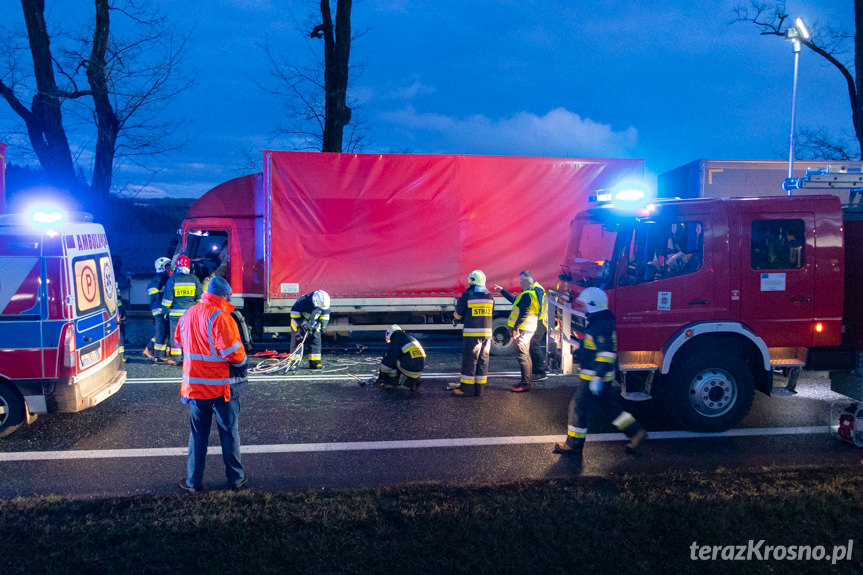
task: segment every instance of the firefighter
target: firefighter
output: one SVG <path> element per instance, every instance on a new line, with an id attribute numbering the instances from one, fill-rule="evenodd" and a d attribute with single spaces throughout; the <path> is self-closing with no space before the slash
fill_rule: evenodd
<path id="1" fill-rule="evenodd" d="M 481 396 L 483 387 L 487 384 L 487 378 L 492 331 L 493 308 L 494 304 L 493 296 L 486 287 L 486 276 L 482 270 L 474 270 L 468 277 L 469 287 L 459 298 L 456 304 L 453 321 L 454 326 L 463 320 L 463 335 L 461 375 L 458 383 L 448 384 L 447 388 L 452 390 L 455 396 Z"/>
<path id="2" fill-rule="evenodd" d="M 521 376 L 520 382 L 512 387 L 512 391 L 518 393 L 530 391 L 533 374 L 533 369 L 530 351 L 530 343 L 539 323 L 540 305 L 536 291 L 532 289 L 535 283 L 530 271 L 525 270 L 519 274 L 521 292 L 515 295 L 498 285 L 495 286 L 507 300 L 513 304 L 507 325 L 512 329 L 512 335 L 515 346 L 515 353 L 520 369 Z"/>
<path id="3" fill-rule="evenodd" d="M 190 308 L 201 299 L 202 287 L 200 280 L 190 270 L 191 263 L 188 256 L 182 254 L 175 260 L 175 271 L 167 281 L 165 286 L 161 303 L 162 315 L 169 317 L 169 334 L 175 334 L 180 318 L 184 312 Z M 179 345 L 171 344 L 171 359 L 178 364 L 182 359 L 182 350 Z"/>
<path id="4" fill-rule="evenodd" d="M 291 308 L 291 351 L 295 350 L 298 344 L 303 338 L 310 339 L 309 352 L 309 369 L 322 369 L 322 332 L 326 327 L 330 318 L 330 296 L 326 291 L 317 290 L 300 297 Z"/>
<path id="5" fill-rule="evenodd" d="M 580 387 L 573 395 L 568 408 L 568 426 L 566 443 L 555 445 L 553 451 L 559 454 L 581 456 L 592 413 L 597 410 L 629 438 L 627 450 L 632 451 L 646 438 L 646 432 L 632 415 L 621 409 L 615 398 L 613 386 L 617 353 L 616 334 L 613 315 L 609 309 L 607 296 L 601 289 L 594 287 L 584 288 L 576 300 L 584 306 L 587 315 L 584 341 L 579 349 L 578 358 L 580 369 Z"/>
<path id="6" fill-rule="evenodd" d="M 165 286 L 170 276 L 170 258 L 160 257 L 154 261 L 155 274 L 149 283 L 147 288 L 149 299 L 150 310 L 154 320 L 154 335 L 143 350 L 143 355 L 151 359 L 164 361 L 172 365 L 177 362 L 166 357 L 168 344 L 169 328 L 168 318 L 163 315 L 161 303 Z"/>
<path id="7" fill-rule="evenodd" d="M 394 324 L 387 330 L 385 338 L 389 346 L 383 357 L 379 368 L 378 383 L 385 389 L 393 389 L 399 386 L 403 386 L 413 391 L 418 391 L 421 381 L 421 373 L 425 366 L 426 353 L 420 343 L 404 331 L 398 325 Z"/>
<path id="8" fill-rule="evenodd" d="M 200 302 L 187 310 L 180 319 L 173 338 L 181 345 L 184 353 L 182 381 L 180 393 L 182 402 L 190 406 L 190 435 L 187 460 L 187 475 L 179 481 L 180 489 L 195 493 L 203 488 L 203 478 L 212 419 L 215 412 L 228 487 L 236 491 L 245 486 L 247 479 L 241 463 L 238 417 L 240 409 L 239 396 L 248 382 L 247 357 L 236 321 L 230 316 L 235 307 L 229 303 L 232 293 L 229 283 L 222 278 L 214 278 Z"/>

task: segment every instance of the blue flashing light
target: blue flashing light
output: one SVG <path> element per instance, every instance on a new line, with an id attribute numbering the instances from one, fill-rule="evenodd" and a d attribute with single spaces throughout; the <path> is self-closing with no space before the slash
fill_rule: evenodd
<path id="1" fill-rule="evenodd" d="M 54 206 L 45 205 L 31 207 L 27 212 L 27 221 L 34 226 L 45 229 L 55 229 L 67 221 L 67 214 L 62 210 Z"/>
<path id="2" fill-rule="evenodd" d="M 34 223 L 41 224 L 53 224 L 61 221 L 65 218 L 62 213 L 58 211 L 52 211 L 48 212 L 38 211 L 31 214 L 31 218 Z"/>
<path id="3" fill-rule="evenodd" d="M 615 195 L 615 199 L 620 202 L 636 202 L 641 200 L 645 197 L 645 193 L 643 190 L 634 188 L 628 188 L 618 191 Z"/>

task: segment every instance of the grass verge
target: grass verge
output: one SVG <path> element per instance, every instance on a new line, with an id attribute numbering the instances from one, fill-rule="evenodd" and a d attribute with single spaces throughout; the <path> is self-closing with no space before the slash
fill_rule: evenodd
<path id="1" fill-rule="evenodd" d="M 863 466 L 841 466 L 798 469 L 641 474 L 457 487 L 429 484 L 377 489 L 286 492 L 222 492 L 164 497 L 72 501 L 54 497 L 0 500 L 0 574 L 69 573 L 557 573 L 671 574 L 676 573 L 863 573 Z M 694 542 L 696 557 L 704 545 L 717 547 L 717 560 L 692 560 Z M 750 560 L 721 560 L 723 554 L 740 552 L 727 546 L 746 546 Z M 851 555 L 832 564 L 834 550 L 846 545 L 854 539 Z M 777 559 L 765 556 L 766 547 L 782 546 L 784 558 Z M 818 556 L 821 545 L 827 556 L 819 560 L 800 556 Z"/>

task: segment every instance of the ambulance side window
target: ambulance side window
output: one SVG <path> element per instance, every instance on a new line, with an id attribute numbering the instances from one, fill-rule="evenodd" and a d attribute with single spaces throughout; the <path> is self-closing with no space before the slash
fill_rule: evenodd
<path id="1" fill-rule="evenodd" d="M 803 219 L 777 219 L 773 220 L 754 220 L 751 225 L 751 262 L 753 270 L 798 269 L 803 267 L 805 262 L 805 225 Z"/>

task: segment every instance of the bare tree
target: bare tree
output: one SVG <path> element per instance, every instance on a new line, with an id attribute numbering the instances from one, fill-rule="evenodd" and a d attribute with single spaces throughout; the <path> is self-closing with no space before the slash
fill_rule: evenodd
<path id="1" fill-rule="evenodd" d="M 292 147 L 296 149 L 315 149 L 323 151 L 352 152 L 362 151 L 365 135 L 365 126 L 355 113 L 359 106 L 348 101 L 348 86 L 358 78 L 363 64 L 350 64 L 350 51 L 352 44 L 365 32 L 357 32 L 351 25 L 351 0 L 337 0 L 336 5 L 336 22 L 333 26 L 331 4 L 328 0 L 321 0 L 319 7 L 320 14 L 314 13 L 307 22 L 299 25 L 311 54 L 310 62 L 303 64 L 292 62 L 266 39 L 262 47 L 270 64 L 271 75 L 276 80 L 273 85 L 258 84 L 261 89 L 279 97 L 286 103 L 288 121 L 273 132 L 276 137 L 287 136 L 293 140 Z M 308 41 L 323 38 L 323 55 Z"/>
<path id="2" fill-rule="evenodd" d="M 799 38 L 801 43 L 826 60 L 840 72 L 845 80 L 852 114 L 853 129 L 857 142 L 857 152 L 853 153 L 846 151 L 841 143 L 834 140 L 830 143 L 823 132 L 817 137 L 811 139 L 809 144 L 816 145 L 819 139 L 825 144 L 824 153 L 835 155 L 860 158 L 863 151 L 863 74 L 858 73 L 856 77 L 850 70 L 857 72 L 863 70 L 863 0 L 854 0 L 855 18 L 855 33 L 851 34 L 837 30 L 810 30 L 811 38 Z M 772 35 L 784 37 L 788 28 L 794 26 L 789 21 L 789 15 L 786 10 L 784 1 L 768 4 L 763 3 L 758 0 L 750 0 L 750 6 L 741 5 L 734 9 L 735 21 L 753 23 L 760 29 L 762 35 Z M 843 63 L 842 58 L 849 52 L 853 54 L 853 62 Z M 853 42 L 853 47 L 848 47 Z"/>
<path id="3" fill-rule="evenodd" d="M 69 183 L 75 181 L 75 172 L 68 140 L 63 122 L 62 107 L 65 100 L 81 97 L 86 94 L 74 88 L 74 81 L 71 92 L 58 87 L 55 74 L 55 65 L 50 48 L 50 38 L 44 16 L 44 0 L 21 0 L 29 43 L 29 51 L 32 58 L 35 86 L 29 108 L 15 95 L 17 80 L 11 70 L 0 76 L 0 95 L 24 122 L 30 143 L 43 168 L 51 179 L 60 183 Z M 11 83 L 6 83 L 11 76 Z"/>
<path id="4" fill-rule="evenodd" d="M 21 0 L 33 63 L 33 76 L 22 72 L 23 66 L 19 61 L 10 61 L 6 70 L 0 70 L 0 94 L 27 126 L 28 137 L 42 167 L 50 175 L 67 181 L 75 178 L 73 155 L 63 122 L 61 107 L 68 102 L 74 103 L 71 112 L 96 131 L 91 184 L 90 209 L 103 206 L 112 186 L 115 161 L 118 156 L 157 153 L 169 149 L 166 136 L 170 135 L 175 125 L 157 118 L 170 99 L 186 87 L 172 87 L 185 45 L 185 38 L 178 39 L 168 28 L 161 14 L 137 6 L 134 0 L 94 0 L 94 19 L 91 31 L 74 39 L 49 34 L 44 15 L 44 0 Z M 120 14 L 126 21 L 123 36 L 112 32 L 111 13 Z M 76 148 L 79 154 L 93 138 L 85 130 L 79 130 Z M 18 94 L 33 92 L 31 109 L 27 109 Z M 64 89 L 59 88 L 55 79 L 58 75 L 64 79 Z M 89 89 L 77 89 L 78 80 L 87 83 Z M 63 41 L 52 49 L 51 42 L 58 39 Z"/>
<path id="5" fill-rule="evenodd" d="M 351 110 L 347 105 L 347 93 L 351 39 L 351 16 L 352 0 L 336 0 L 336 19 L 334 27 L 330 6 L 330 0 L 321 0 L 320 7 L 322 22 L 311 31 L 311 38 L 322 38 L 324 42 L 325 70 L 325 113 L 322 152 L 342 152 L 344 128 L 351 120 Z"/>

